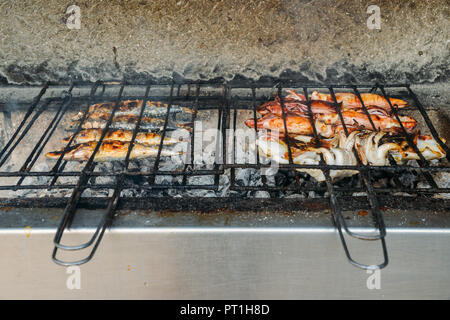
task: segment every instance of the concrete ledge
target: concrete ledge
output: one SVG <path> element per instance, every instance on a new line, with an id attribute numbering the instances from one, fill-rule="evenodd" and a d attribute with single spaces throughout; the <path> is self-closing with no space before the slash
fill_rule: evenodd
<path id="1" fill-rule="evenodd" d="M 445 0 L 395 2 L 378 0 L 381 16 L 381 30 L 369 30 L 366 25 L 369 15 L 366 11 L 373 1 L 354 1 L 334 2 L 323 0 L 218 1 L 204 0 L 195 1 L 175 0 L 107 2 L 82 0 L 76 1 L 81 13 L 81 30 L 70 30 L 65 23 L 67 19 L 66 9 L 72 3 L 61 0 L 35 0 L 24 2 L 4 2 L 0 5 L 2 38 L 0 42 L 0 83 L 41 83 L 46 80 L 79 79 L 90 80 L 129 77 L 135 78 L 152 76 L 156 78 L 175 75 L 193 79 L 222 77 L 229 79 L 237 75 L 256 79 L 262 76 L 278 76 L 318 82 L 355 81 L 360 82 L 375 81 L 426 82 L 445 81 L 449 74 L 449 58 L 447 33 L 449 11 Z"/>

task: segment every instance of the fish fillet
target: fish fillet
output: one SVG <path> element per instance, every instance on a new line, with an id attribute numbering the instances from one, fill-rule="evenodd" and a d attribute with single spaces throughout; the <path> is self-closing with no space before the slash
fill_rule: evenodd
<path id="1" fill-rule="evenodd" d="M 95 156 L 94 161 L 97 162 L 113 161 L 124 160 L 127 154 L 130 143 L 128 142 L 114 141 L 104 141 Z M 87 161 L 91 156 L 98 142 L 91 141 L 86 143 L 76 145 L 72 147 L 64 154 L 63 159 L 69 161 Z M 158 152 L 158 147 L 152 147 L 141 144 L 136 144 L 135 143 L 130 155 L 130 159 L 139 159 L 152 157 L 156 157 Z M 182 154 L 182 152 L 167 150 L 163 148 L 161 151 L 161 157 L 168 157 Z M 46 157 L 50 159 L 58 159 L 64 151 L 64 149 L 47 153 Z"/>
<path id="2" fill-rule="evenodd" d="M 81 129 L 100 129 L 105 128 L 110 116 L 110 114 L 102 112 L 96 112 L 89 115 L 82 124 Z M 129 130 L 133 130 L 138 122 L 139 116 L 135 115 L 119 115 L 114 117 L 110 127 L 110 128 L 114 129 Z M 153 131 L 162 131 L 164 126 L 164 119 L 142 117 L 140 125 L 140 130 Z M 190 127 L 188 123 L 179 123 L 175 124 L 168 124 L 166 128 L 169 130 L 174 130 L 180 128 L 185 128 L 189 129 Z M 72 121 L 69 125 L 69 130 L 75 130 L 79 126 L 80 122 L 78 121 Z"/>
<path id="3" fill-rule="evenodd" d="M 143 100 L 123 100 L 125 101 L 120 101 L 119 105 L 114 115 L 139 115 L 141 111 Z M 144 116 L 157 117 L 165 116 L 168 108 L 168 104 L 163 103 L 160 101 L 147 101 L 146 106 L 144 110 Z M 106 113 L 111 113 L 115 106 L 115 102 L 101 102 L 103 103 L 92 104 L 88 109 L 88 114 L 97 112 Z M 191 109 L 178 106 L 179 105 L 171 105 L 170 112 L 171 114 L 183 112 L 191 113 L 193 112 Z M 83 117 L 84 113 L 80 112 L 71 119 L 75 121 L 79 120 Z"/>
<path id="4" fill-rule="evenodd" d="M 102 129 L 85 129 L 76 134 L 73 141 L 73 144 L 80 144 L 89 142 L 94 141 L 99 141 L 102 133 Z M 129 130 L 108 130 L 104 138 L 104 141 L 108 141 L 113 140 L 118 141 L 127 142 L 131 141 L 133 135 L 133 131 Z M 135 139 L 135 143 L 147 145 L 159 145 L 161 141 L 161 135 L 156 133 L 138 132 Z M 179 142 L 179 140 L 166 136 L 164 140 L 164 145 L 171 145 Z M 74 135 L 70 135 L 72 136 L 67 137 L 62 140 L 63 143 L 68 143 Z"/>

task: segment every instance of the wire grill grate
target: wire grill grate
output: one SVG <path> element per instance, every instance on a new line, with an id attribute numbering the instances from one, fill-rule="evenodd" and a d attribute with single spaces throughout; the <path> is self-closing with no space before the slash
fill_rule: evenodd
<path id="1" fill-rule="evenodd" d="M 46 83 L 28 108 L 15 131 L 0 151 L 0 178 L 17 178 L 14 184 L 0 183 L 0 190 L 44 190 L 50 192 L 63 189 L 72 191 L 70 198 L 49 200 L 49 205 L 53 201 L 66 204 L 62 219 L 54 239 L 53 261 L 62 265 L 83 264 L 93 257 L 106 229 L 110 226 L 116 209 L 120 207 L 123 190 L 219 190 L 221 186 L 221 176 L 229 174 L 229 188 L 233 191 L 267 191 L 276 201 L 278 192 L 289 191 L 307 192 L 312 191 L 320 193 L 328 202 L 346 254 L 351 263 L 364 269 L 383 268 L 388 264 L 388 258 L 385 239 L 386 231 L 379 199 L 396 198 L 392 194 L 396 192 L 412 193 L 424 197 L 440 193 L 450 193 L 450 188 L 439 187 L 432 174 L 450 171 L 448 164 L 450 154 L 447 145 L 441 140 L 426 111 L 408 84 L 383 85 L 379 84 L 357 85 L 308 85 L 291 81 L 263 82 L 238 81 L 226 82 L 186 82 L 150 83 L 139 85 L 146 93 L 135 97 L 143 100 L 143 107 L 150 100 L 168 102 L 167 111 L 161 133 L 162 138 L 153 165 L 147 168 L 130 168 L 130 156 L 144 116 L 144 107 L 141 108 L 126 156 L 121 165 L 111 171 L 96 171 L 97 164 L 94 158 L 112 123 L 120 102 L 125 99 L 124 92 L 129 85 L 122 81 L 115 82 L 98 81 L 94 84 L 74 83 L 68 85 L 62 97 L 46 97 L 46 91 L 54 85 Z M 336 99 L 335 90 L 349 90 L 359 98 L 364 112 L 373 128 L 375 127 L 370 114 L 361 97 L 361 92 L 376 92 L 387 98 L 389 90 L 401 91 L 404 97 L 412 102 L 411 107 L 416 109 L 422 117 L 428 131 L 446 152 L 446 160 L 437 165 L 431 165 L 424 157 L 405 128 L 401 125 L 402 133 L 409 145 L 420 156 L 415 165 L 397 164 L 391 156 L 389 166 L 364 165 L 354 149 L 357 165 L 339 166 L 326 164 L 322 156 L 318 165 L 294 164 L 290 148 L 288 148 L 289 164 L 279 164 L 279 168 L 296 177 L 296 183 L 288 185 L 271 185 L 263 174 L 261 185 L 242 185 L 237 182 L 237 171 L 243 169 L 259 169 L 270 168 L 270 164 L 263 163 L 256 147 L 256 163 L 236 163 L 236 136 L 229 133 L 238 129 L 238 116 L 240 112 L 247 112 L 256 118 L 258 105 L 270 98 L 258 92 L 277 92 L 283 107 L 285 87 L 301 91 L 308 97 L 311 89 L 328 90 L 334 101 L 334 105 L 344 127 L 345 134 L 349 134 Z M 114 101 L 114 107 L 93 153 L 79 170 L 66 170 L 68 162 L 61 155 L 49 170 L 37 171 L 33 169 L 55 133 L 62 125 L 64 117 L 76 106 L 83 105 L 85 112 L 73 136 L 82 130 L 89 105 L 106 100 Z M 161 168 L 161 155 L 165 146 L 163 142 L 171 119 L 170 110 L 175 103 L 191 109 L 190 122 L 195 130 L 199 112 L 214 112 L 217 132 L 221 132 L 220 139 L 216 139 L 215 154 L 218 161 L 209 167 L 198 167 L 194 161 L 196 147 L 199 143 L 194 133 L 190 135 L 189 147 L 186 157 L 190 160 L 184 164 L 182 169 L 168 170 Z M 105 212 L 90 240 L 80 245 L 70 246 L 61 243 L 65 230 L 69 227 L 80 204 L 86 201 L 82 194 L 88 189 L 100 190 L 107 189 L 112 191 L 104 198 Z M 370 209 L 377 232 L 370 234 L 352 233 L 343 216 L 341 198 L 352 198 L 353 193 L 363 193 L 367 200 L 366 206 Z M 361 264 L 352 258 L 343 233 L 359 239 L 380 241 L 384 260 L 376 266 Z M 20 144 L 27 139 L 33 127 L 39 126 L 42 115 L 52 109 L 52 117 L 18 170 L 5 170 L 5 165 L 14 153 L 21 152 Z M 345 184 L 333 184 L 329 171 L 337 169 L 357 170 L 359 182 L 356 186 Z M 297 178 L 301 175 L 296 169 L 321 169 L 326 179 L 325 183 L 301 184 Z M 403 185 L 395 175 L 402 172 L 409 172 L 421 175 L 428 186 L 411 188 Z M 59 260 L 57 256 L 58 250 L 79 250 L 92 248 L 87 257 L 81 260 L 68 262 Z M 391 175 L 396 186 L 380 187 L 373 185 L 374 176 L 381 172 Z M 306 101 L 316 143 L 321 141 L 315 127 L 310 101 Z M 212 176 L 211 184 L 192 184 L 191 177 Z M 158 176 L 180 177 L 181 183 L 158 183 Z M 76 88 L 90 86 L 90 95 L 75 97 L 73 93 Z M 46 177 L 45 183 L 28 183 L 27 178 L 35 178 Z M 42 201 L 37 198 L 24 201 L 29 205 L 42 205 Z M 401 123 L 397 111 L 388 100 L 394 117 Z M 281 107 L 285 131 L 287 131 L 285 110 Z M 73 144 L 73 137 L 64 148 L 66 153 Z M 97 181 L 106 177 L 112 179 L 107 183 Z M 115 96 L 107 95 L 110 88 L 114 88 Z M 2 199 L 4 203 L 14 203 L 14 199 Z M 255 121 L 254 132 L 257 137 L 258 133 Z M 166 94 L 159 94 L 162 89 Z"/>

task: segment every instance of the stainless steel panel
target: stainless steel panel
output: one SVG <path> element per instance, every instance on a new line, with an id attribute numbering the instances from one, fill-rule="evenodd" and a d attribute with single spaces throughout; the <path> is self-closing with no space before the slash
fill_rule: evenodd
<path id="1" fill-rule="evenodd" d="M 319 213 L 308 215 L 272 215 L 244 214 L 236 215 L 212 214 L 208 215 L 176 214 L 165 216 L 154 213 L 129 212 L 118 216 L 113 228 L 107 232 L 94 259 L 81 267 L 81 289 L 68 290 L 66 283 L 69 276 L 65 268 L 51 262 L 52 239 L 61 210 L 38 211 L 34 210 L 14 211 L 0 211 L 3 223 L 0 235 L 0 298 L 105 298 L 242 299 L 361 298 L 378 299 L 427 298 L 450 299 L 450 220 L 447 212 L 431 214 L 388 212 L 385 219 L 389 227 L 387 240 L 391 263 L 381 271 L 381 289 L 368 289 L 366 283 L 370 274 L 351 265 L 347 262 L 336 231 L 331 225 L 329 215 Z M 380 251 L 378 243 L 351 240 L 350 247 L 359 259 L 368 263 L 378 262 Z M 86 240 L 98 213 L 86 211 L 79 215 L 78 225 L 64 242 Z"/>

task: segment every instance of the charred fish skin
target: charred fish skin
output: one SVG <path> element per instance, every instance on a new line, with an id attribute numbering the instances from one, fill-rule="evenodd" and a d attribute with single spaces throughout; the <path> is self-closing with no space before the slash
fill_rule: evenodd
<path id="1" fill-rule="evenodd" d="M 165 127 L 152 124 L 141 124 L 139 128 L 140 131 L 151 132 L 162 132 Z M 87 122 L 82 124 L 81 129 L 103 129 L 106 127 L 106 123 L 102 122 L 94 121 L 92 122 Z M 112 123 L 110 126 L 111 129 L 124 130 L 133 130 L 136 126 L 132 124 L 120 123 Z M 166 129 L 172 131 L 181 128 L 185 128 L 182 124 L 176 126 L 170 125 L 167 126 Z M 67 130 L 70 131 L 76 130 L 79 124 L 71 124 Z M 187 126 L 186 129 L 190 130 Z"/>
<path id="2" fill-rule="evenodd" d="M 389 101 L 383 96 L 377 94 L 371 93 L 361 93 L 360 96 L 365 106 L 374 106 L 379 107 L 389 112 L 391 111 L 391 106 L 399 108 L 403 108 L 409 106 L 408 102 L 403 100 L 389 97 Z M 344 107 L 349 108 L 361 108 L 362 104 L 357 95 L 349 92 L 339 92 L 334 94 L 338 103 L 342 103 Z M 330 94 L 325 94 L 314 91 L 311 95 L 311 100 L 321 100 L 333 102 L 334 100 Z"/>
<path id="3" fill-rule="evenodd" d="M 126 100 L 120 102 L 118 107 L 114 115 L 139 115 L 141 111 L 143 100 Z M 168 108 L 168 104 L 163 103 L 159 101 L 147 101 L 144 110 L 144 116 L 153 117 L 164 117 L 167 113 Z M 105 102 L 103 103 L 99 103 L 92 105 L 88 108 L 88 115 L 95 113 L 105 113 L 109 114 L 113 111 L 114 107 L 114 102 Z M 183 112 L 191 113 L 193 112 L 191 109 L 179 106 L 180 105 L 171 105 L 169 112 L 171 114 L 175 114 Z M 71 118 L 74 121 L 79 120 L 83 117 L 84 113 L 80 112 Z"/>
<path id="4" fill-rule="evenodd" d="M 333 102 L 320 100 L 311 100 L 308 106 L 304 104 L 303 97 L 299 99 L 294 91 L 290 90 L 290 95 L 284 99 L 282 109 L 281 101 L 277 95 L 273 101 L 267 102 L 257 108 L 257 112 L 264 116 L 263 119 L 269 119 L 268 116 L 272 114 L 282 118 L 284 113 L 285 115 L 293 114 L 308 118 L 309 108 L 313 114 L 314 119 L 324 124 L 336 126 L 342 126 L 340 117 L 341 115 L 346 126 L 351 126 L 366 130 L 380 130 L 388 132 L 401 132 L 402 128 L 398 120 L 381 107 L 368 105 L 366 108 L 369 114 L 368 116 L 362 108 L 344 108 L 341 102 L 335 107 Z M 411 117 L 405 116 L 399 116 L 402 124 L 409 134 L 414 132 L 417 126 L 417 121 Z M 301 125 L 306 129 L 308 124 Z M 336 110 L 340 108 L 340 114 Z"/>
<path id="5" fill-rule="evenodd" d="M 62 140 L 63 143 L 68 143 L 73 137 L 73 144 L 80 144 L 89 142 L 94 141 L 99 141 L 102 134 L 102 129 L 86 129 L 79 132 L 78 134 L 67 137 Z M 151 132 L 137 132 L 135 139 L 135 143 L 146 145 L 159 145 L 161 141 L 161 135 L 157 133 Z M 133 131 L 129 130 L 108 130 L 104 138 L 104 141 L 108 141 L 112 140 L 126 142 L 132 141 Z M 166 136 L 164 140 L 164 145 L 171 145 L 175 144 L 179 142 L 179 140 Z"/>
<path id="6" fill-rule="evenodd" d="M 93 160 L 96 162 L 115 161 L 121 161 L 125 160 L 130 144 L 129 142 L 113 141 L 103 141 Z M 63 149 L 45 154 L 47 158 L 57 160 L 64 152 L 63 160 L 70 161 L 88 161 L 97 146 L 97 142 L 92 141 L 86 143 L 75 145 L 69 148 L 65 154 Z M 155 157 L 157 156 L 159 148 L 155 146 L 151 146 L 135 143 L 130 154 L 130 159 L 139 159 Z M 181 155 L 183 153 L 181 152 L 163 149 L 161 151 L 161 157 L 168 157 Z"/>
<path id="7" fill-rule="evenodd" d="M 280 133 L 285 134 L 306 135 L 313 134 L 313 127 L 310 118 L 306 116 L 302 116 L 292 113 L 288 113 L 285 118 L 286 124 L 287 134 L 284 125 L 283 117 L 280 117 L 274 114 L 270 113 L 261 118 L 257 119 L 256 123 L 257 129 L 278 130 Z M 334 126 L 315 120 L 314 125 L 317 131 L 317 133 L 324 137 L 330 137 L 334 134 L 335 130 Z M 254 128 L 255 120 L 252 118 L 244 122 L 250 128 Z"/>
<path id="8" fill-rule="evenodd" d="M 366 107 L 373 106 L 379 108 L 384 109 L 385 112 L 390 112 L 390 106 L 401 108 L 407 107 L 409 105 L 408 102 L 397 98 L 388 97 L 389 101 L 383 96 L 373 93 L 360 93 L 361 99 Z M 361 108 L 362 104 L 357 95 L 353 93 L 347 92 L 336 92 L 335 95 L 336 101 L 341 104 L 343 108 Z M 323 101 L 334 102 L 332 95 L 327 93 L 320 93 L 316 90 L 312 92 L 310 97 L 311 101 Z M 286 90 L 290 93 L 286 98 L 295 99 L 301 101 L 306 101 L 306 97 L 303 95 L 298 93 L 293 90 Z"/>
<path id="9" fill-rule="evenodd" d="M 138 122 L 139 116 L 131 115 L 119 115 L 114 117 L 112 122 L 110 128 L 114 129 L 127 130 L 133 130 Z M 91 115 L 82 123 L 81 128 L 84 129 L 101 129 L 105 128 L 108 122 L 110 115 L 105 113 L 96 113 Z M 164 127 L 165 119 L 142 117 L 139 129 L 145 131 L 157 132 L 162 131 Z M 179 128 L 189 128 L 190 124 L 181 123 L 173 125 L 169 123 L 166 128 L 168 130 L 175 130 Z M 81 122 L 77 121 L 73 121 L 68 125 L 68 130 L 76 130 Z"/>

